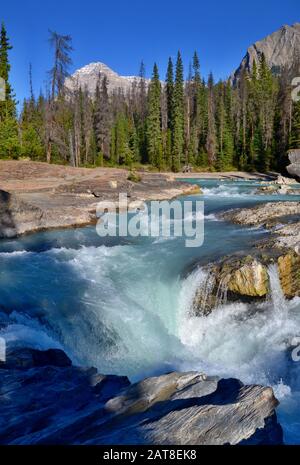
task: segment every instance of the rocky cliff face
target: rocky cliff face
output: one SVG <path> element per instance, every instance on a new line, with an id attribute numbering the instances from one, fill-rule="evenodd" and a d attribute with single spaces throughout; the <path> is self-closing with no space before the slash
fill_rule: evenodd
<path id="1" fill-rule="evenodd" d="M 258 61 L 262 53 L 265 55 L 267 62 L 274 72 L 274 73 L 278 73 L 285 67 L 290 70 L 300 65 L 300 23 L 296 23 L 291 26 L 285 25 L 277 31 L 269 35 L 265 38 L 257 42 L 249 47 L 245 56 L 236 72 L 234 74 L 234 80 L 238 79 L 241 73 L 244 69 L 251 70 L 253 66 L 254 61 Z"/>
<path id="2" fill-rule="evenodd" d="M 103 77 L 105 76 L 108 80 L 108 91 L 111 93 L 116 90 L 120 89 L 126 94 L 131 88 L 136 81 L 137 85 L 140 81 L 140 78 L 136 76 L 121 76 L 111 69 L 106 65 L 100 62 L 91 63 L 81 68 L 74 73 L 71 77 L 66 79 L 65 85 L 69 90 L 73 90 L 79 87 L 83 89 L 86 88 L 92 95 L 95 91 L 97 82 L 99 80 L 99 76 Z M 146 80 L 146 84 L 149 82 Z"/>

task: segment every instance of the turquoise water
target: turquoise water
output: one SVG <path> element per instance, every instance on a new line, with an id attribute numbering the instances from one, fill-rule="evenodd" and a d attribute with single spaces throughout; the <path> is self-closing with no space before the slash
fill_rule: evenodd
<path id="1" fill-rule="evenodd" d="M 243 382 L 271 384 L 281 402 L 279 413 L 287 441 L 300 443 L 299 407 L 300 389 L 298 364 L 292 363 L 287 355 L 287 343 L 294 336 L 299 335 L 299 303 L 296 299 L 288 303 L 277 299 L 276 278 L 274 274 L 274 297 L 257 312 L 250 312 L 251 308 L 244 304 L 223 305 L 207 318 L 192 318 L 189 313 L 195 290 L 206 277 L 202 266 L 225 255 L 250 249 L 255 242 L 269 235 L 261 228 L 238 227 L 217 219 L 216 214 L 225 209 L 253 205 L 260 202 L 279 200 L 300 200 L 300 196 L 256 196 L 254 191 L 261 184 L 253 182 L 226 182 L 189 180 L 201 184 L 205 196 L 194 196 L 187 199 L 205 201 L 205 240 L 201 249 L 186 248 L 182 238 L 98 238 L 94 227 L 34 234 L 19 239 L 0 242 L 0 309 L 1 335 L 12 345 L 28 345 L 38 348 L 61 347 L 68 353 L 75 363 L 97 367 L 101 373 L 127 374 L 132 380 L 173 370 L 201 370 L 211 374 L 239 377 Z"/>

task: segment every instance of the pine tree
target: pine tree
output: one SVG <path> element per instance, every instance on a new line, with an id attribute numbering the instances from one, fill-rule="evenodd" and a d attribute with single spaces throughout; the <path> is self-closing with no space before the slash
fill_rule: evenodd
<path id="1" fill-rule="evenodd" d="M 212 168 L 216 162 L 217 144 L 216 132 L 215 117 L 215 109 L 214 86 L 214 82 L 212 73 L 210 73 L 208 81 L 208 123 L 207 134 L 206 147 L 208 158 L 208 162 L 210 167 Z"/>
<path id="2" fill-rule="evenodd" d="M 51 96 L 53 100 L 56 95 L 60 95 L 64 89 L 64 83 L 66 78 L 69 74 L 68 70 L 72 63 L 70 55 L 73 50 L 72 43 L 72 39 L 70 35 L 62 35 L 54 31 L 49 31 L 49 42 L 51 46 L 54 50 L 54 63 L 52 68 L 49 72 L 50 77 L 51 81 Z"/>
<path id="3" fill-rule="evenodd" d="M 18 158 L 20 151 L 20 147 L 18 133 L 18 127 L 15 118 L 8 117 L 0 121 L 0 151 L 1 157 L 6 158 Z"/>
<path id="4" fill-rule="evenodd" d="M 198 56 L 196 50 L 193 57 L 193 72 L 192 79 L 191 112 L 191 132 L 189 146 L 189 160 L 199 163 L 199 154 L 200 140 L 203 128 L 203 122 L 204 118 L 203 111 L 203 107 L 206 105 L 203 101 L 203 92 L 201 79 L 200 72 L 200 64 Z"/>
<path id="5" fill-rule="evenodd" d="M 174 93 L 173 121 L 172 128 L 173 133 L 172 136 L 172 169 L 176 172 L 180 171 L 180 168 L 183 155 L 184 139 L 184 86 L 183 65 L 181 55 L 178 51 L 176 66 Z"/>
<path id="6" fill-rule="evenodd" d="M 116 121 L 115 126 L 112 132 L 112 141 L 111 145 L 112 149 L 112 157 L 114 161 L 118 164 L 124 164 L 128 166 L 132 164 L 133 159 L 133 155 L 130 146 L 129 140 L 130 138 L 128 121 L 125 114 L 118 114 Z"/>
<path id="7" fill-rule="evenodd" d="M 9 62 L 8 53 L 12 48 L 8 39 L 4 23 L 2 23 L 0 37 L 0 77 L 4 82 L 4 101 L 0 100 L 0 151 L 1 157 L 12 157 L 17 158 L 20 152 L 20 149 L 18 133 L 18 127 L 16 117 L 16 106 L 9 79 L 9 75 L 11 67 Z"/>
<path id="8" fill-rule="evenodd" d="M 104 76 L 101 81 L 99 80 L 96 87 L 95 102 L 95 133 L 97 141 L 98 147 L 98 152 L 106 159 L 110 159 L 110 144 L 111 124 L 110 105 L 108 91 L 108 81 L 106 76 Z"/>
<path id="9" fill-rule="evenodd" d="M 166 78 L 166 84 L 165 88 L 167 105 L 167 122 L 168 120 L 167 126 L 169 130 L 172 130 L 173 115 L 174 97 L 174 78 L 173 63 L 171 58 L 170 56 L 168 63 Z"/>
<path id="10" fill-rule="evenodd" d="M 142 60 L 140 65 L 139 74 L 137 102 L 137 107 L 136 130 L 138 139 L 139 151 L 139 160 L 147 163 L 147 152 L 146 129 L 147 103 L 147 93 L 146 74 L 146 70 L 144 62 Z"/>
<path id="11" fill-rule="evenodd" d="M 0 102 L 0 121 L 2 121 L 6 118 L 11 118 L 15 119 L 16 115 L 16 105 L 12 91 L 9 79 L 9 75 L 11 67 L 9 61 L 8 53 L 12 48 L 9 41 L 4 23 L 2 23 L 0 37 L 0 78 L 4 79 L 5 93 L 5 100 Z"/>
<path id="12" fill-rule="evenodd" d="M 198 113 L 199 113 L 196 127 L 198 135 L 198 152 L 197 163 L 199 166 L 206 167 L 208 166 L 207 141 L 208 131 L 208 89 L 204 80 L 203 80 L 199 88 L 197 102 L 198 109 Z"/>
<path id="13" fill-rule="evenodd" d="M 167 126 L 165 135 L 164 158 L 166 167 L 172 168 L 172 146 L 173 124 L 174 102 L 174 73 L 173 64 L 171 56 L 168 61 L 167 71 L 166 76 L 166 84 L 164 90 L 165 93 L 166 111 Z"/>
<path id="14" fill-rule="evenodd" d="M 218 106 L 217 110 L 218 142 L 218 147 L 217 162 L 216 166 L 218 170 L 225 171 L 232 168 L 233 162 L 234 143 L 233 138 L 230 121 L 230 104 L 227 100 L 228 98 L 226 86 L 223 82 L 220 82 L 218 86 Z"/>
<path id="15" fill-rule="evenodd" d="M 34 160 L 43 160 L 44 150 L 45 149 L 42 138 L 42 119 L 32 93 L 29 101 L 24 100 L 23 107 L 19 123 L 19 125 L 21 136 L 21 141 L 20 154 L 24 157 L 29 157 Z"/>
<path id="16" fill-rule="evenodd" d="M 153 74 L 149 88 L 148 99 L 148 106 L 147 129 L 147 146 L 149 161 L 150 163 L 160 169 L 162 168 L 162 142 L 161 119 L 161 82 L 160 84 L 158 69 L 156 64 L 154 63 Z"/>

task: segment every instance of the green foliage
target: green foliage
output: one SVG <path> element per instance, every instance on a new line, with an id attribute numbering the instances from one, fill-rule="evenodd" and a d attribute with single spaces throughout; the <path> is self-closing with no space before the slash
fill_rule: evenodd
<path id="1" fill-rule="evenodd" d="M 172 127 L 173 131 L 172 144 L 172 169 L 176 172 L 180 171 L 181 164 L 183 156 L 184 138 L 184 86 L 183 65 L 181 55 L 178 51 L 176 66 L 175 83 L 174 87 L 173 110 L 173 122 Z"/>
<path id="2" fill-rule="evenodd" d="M 135 171 L 131 171 L 129 174 L 127 179 L 132 182 L 137 183 L 141 182 L 142 179 L 140 175 Z"/>
<path id="3" fill-rule="evenodd" d="M 130 142 L 131 137 L 130 130 L 130 124 L 127 117 L 122 113 L 117 116 L 115 125 L 112 131 L 111 139 L 111 157 L 113 162 L 117 164 L 130 166 L 133 161 L 133 153 L 131 149 Z"/>
<path id="4" fill-rule="evenodd" d="M 9 75 L 11 67 L 9 61 L 8 53 L 12 48 L 9 41 L 4 23 L 2 23 L 0 35 L 0 76 L 5 82 L 5 101 L 0 101 L 0 119 L 1 121 L 7 118 L 11 118 L 16 116 L 16 111 L 14 98 L 12 94 L 12 89 L 9 80 Z"/>
<path id="5" fill-rule="evenodd" d="M 161 83 L 160 83 L 157 65 L 155 63 L 153 70 L 153 76 L 149 87 L 148 98 L 148 108 L 147 127 L 146 131 L 147 137 L 147 146 L 149 161 L 152 165 L 156 166 L 159 169 L 161 169 L 163 164 L 162 149 L 162 139 L 161 116 Z"/>
<path id="6" fill-rule="evenodd" d="M 148 86 L 145 77 L 145 68 L 142 63 L 139 79 L 133 82 L 130 92 L 108 92 L 108 83 L 105 77 L 99 76 L 95 95 L 90 95 L 86 89 L 76 88 L 72 94 L 67 94 L 63 84 L 70 64 L 71 37 L 51 33 L 51 42 L 56 52 L 47 97 L 42 94 L 36 100 L 33 94 L 30 67 L 30 98 L 24 102 L 18 121 L 16 115 L 16 104 L 9 80 L 10 69 L 9 54 L 11 47 L 3 24 L 0 33 L 0 76 L 6 81 L 6 101 L 0 103 L 0 157 L 5 158 L 29 157 L 30 159 L 81 166 L 118 166 L 160 171 L 164 168 L 179 172 L 187 162 L 196 170 L 231 170 L 235 169 L 268 171 L 285 167 L 287 148 L 300 148 L 300 103 L 294 103 L 292 108 L 290 89 L 283 77 L 274 77 L 263 54 L 253 66 L 252 72 L 244 71 L 235 85 L 228 81 L 222 81 L 216 84 L 211 73 L 206 83 L 201 76 L 199 56 L 194 52 L 187 80 L 184 71 L 181 55 L 178 51 L 174 74 L 173 61 L 169 58 L 165 86 L 160 83 L 158 66 L 154 64 L 151 82 Z M 129 175 L 135 178 L 135 171 Z"/>
<path id="7" fill-rule="evenodd" d="M 18 134 L 18 127 L 17 123 L 15 119 L 11 117 L 7 117 L 2 121 L 0 121 L 0 158 L 17 158 L 20 154 L 20 146 Z"/>
<path id="8" fill-rule="evenodd" d="M 33 160 L 42 160 L 44 152 L 44 146 L 40 137 L 33 125 L 27 125 L 27 127 L 22 129 L 22 137 L 20 150 L 21 156 L 29 156 Z"/>

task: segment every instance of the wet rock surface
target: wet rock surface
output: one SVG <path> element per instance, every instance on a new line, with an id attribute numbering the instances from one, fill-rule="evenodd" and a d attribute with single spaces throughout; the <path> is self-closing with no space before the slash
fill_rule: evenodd
<path id="1" fill-rule="evenodd" d="M 269 291 L 268 273 L 266 267 L 255 258 L 250 256 L 245 257 L 228 257 L 213 265 L 207 266 L 207 277 L 204 283 L 202 283 L 196 293 L 193 304 L 193 310 L 196 315 L 201 316 L 209 314 L 218 306 L 229 301 L 236 301 L 238 300 L 243 302 L 258 301 L 267 296 Z"/>
<path id="2" fill-rule="evenodd" d="M 132 385 L 126 377 L 100 375 L 95 368 L 86 369 L 70 366 L 69 359 L 60 351 L 42 354 L 39 350 L 36 355 L 33 349 L 18 349 L 18 354 L 9 355 L 6 367 L 0 367 L 0 399 L 1 407 L 0 430 L 0 444 L 177 444 L 181 445 L 210 444 L 282 444 L 282 428 L 277 421 L 275 409 L 278 404 L 271 388 L 252 385 L 246 386 L 236 379 L 221 379 L 217 377 L 207 377 L 200 373 L 172 373 L 144 380 Z M 18 362 L 18 358 L 29 359 L 30 363 L 25 365 Z"/>
<path id="3" fill-rule="evenodd" d="M 300 257 L 295 251 L 291 250 L 279 255 L 278 251 L 269 250 L 267 254 L 262 254 L 257 251 L 255 256 L 249 256 L 226 257 L 219 262 L 208 267 L 206 280 L 200 285 L 196 292 L 193 303 L 193 313 L 197 316 L 204 316 L 208 315 L 219 306 L 225 303 L 232 302 L 258 303 L 267 299 L 270 293 L 270 282 L 268 269 L 270 265 L 275 265 L 278 270 L 278 276 L 283 294 L 287 299 L 291 299 L 300 295 Z"/>
<path id="4" fill-rule="evenodd" d="M 291 249 L 297 253 L 300 253 L 300 202 L 272 202 L 256 206 L 251 208 L 237 209 L 220 214 L 220 217 L 226 221 L 232 222 L 236 224 L 252 226 L 261 226 L 271 231 L 271 238 L 258 244 L 258 246 L 267 249 Z"/>
<path id="5" fill-rule="evenodd" d="M 220 215 L 224 220 L 232 222 L 236 224 L 253 226 L 260 225 L 266 225 L 271 220 L 275 218 L 283 218 L 289 215 L 300 215 L 300 202 L 270 202 L 250 208 L 236 209 L 224 213 Z"/>

